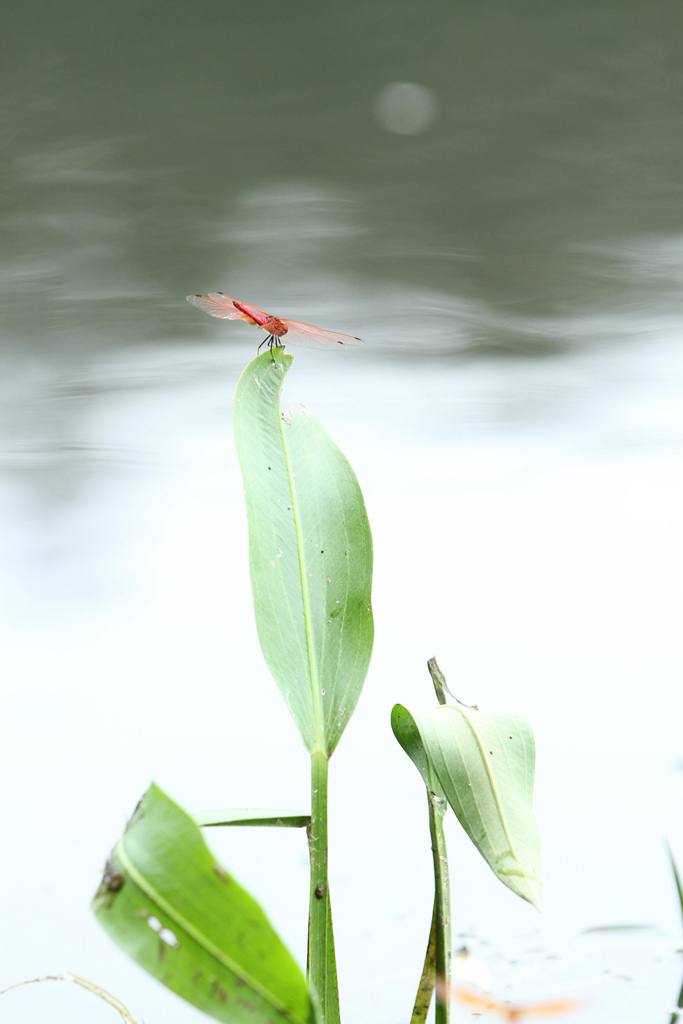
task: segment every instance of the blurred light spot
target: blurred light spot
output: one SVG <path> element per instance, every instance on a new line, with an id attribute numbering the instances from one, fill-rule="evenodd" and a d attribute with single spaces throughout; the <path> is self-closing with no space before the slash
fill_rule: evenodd
<path id="1" fill-rule="evenodd" d="M 399 82 L 387 86 L 380 91 L 375 102 L 375 113 L 381 126 L 392 133 L 408 135 L 420 134 L 428 129 L 437 117 L 437 104 L 432 92 L 424 86 L 412 83 Z"/>
<path id="2" fill-rule="evenodd" d="M 462 947 L 453 958 L 453 973 L 459 979 L 470 983 L 487 992 L 492 990 L 493 984 L 491 973 L 483 962 L 469 951 L 467 947 Z"/>

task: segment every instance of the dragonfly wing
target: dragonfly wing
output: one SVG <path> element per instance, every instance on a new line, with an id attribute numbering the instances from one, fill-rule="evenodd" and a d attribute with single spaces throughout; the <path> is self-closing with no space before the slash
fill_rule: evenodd
<path id="1" fill-rule="evenodd" d="M 211 292 L 207 296 L 196 294 L 187 296 L 187 301 L 213 316 L 222 319 L 244 319 L 268 330 L 264 323 L 272 319 L 269 314 L 259 308 L 237 300 L 223 292 Z M 319 348 L 334 348 L 347 345 L 359 345 L 364 344 L 360 338 L 326 330 L 304 323 L 284 318 L 277 318 L 287 329 L 287 333 L 281 336 L 283 345 L 289 342 L 303 346 Z M 248 320 L 249 314 L 253 315 L 253 321 Z"/>
<path id="2" fill-rule="evenodd" d="M 209 294 L 209 298 L 213 299 L 219 302 L 227 304 L 237 304 L 243 309 L 249 312 L 256 314 L 255 318 L 258 324 L 260 318 L 267 319 L 271 316 L 266 311 L 242 301 L 234 299 L 233 297 L 221 292 L 213 292 Z"/>
<path id="3" fill-rule="evenodd" d="M 285 318 L 279 318 L 287 328 L 287 334 L 282 337 L 282 343 L 286 345 L 288 341 L 303 346 L 318 348 L 334 348 L 352 345 L 363 345 L 362 339 L 342 333 L 330 331 L 307 324 Z"/>
<path id="4" fill-rule="evenodd" d="M 215 317 L 226 319 L 232 319 L 243 318 L 243 313 L 234 306 L 232 298 L 222 293 L 214 292 L 207 296 L 196 294 L 187 296 L 187 301 L 191 303 L 209 314 Z"/>

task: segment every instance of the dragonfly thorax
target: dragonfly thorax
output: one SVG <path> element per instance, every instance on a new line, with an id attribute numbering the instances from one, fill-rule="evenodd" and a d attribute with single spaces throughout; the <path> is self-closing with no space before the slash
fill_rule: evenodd
<path id="1" fill-rule="evenodd" d="M 288 328 L 282 321 L 275 317 L 270 316 L 260 326 L 271 335 L 278 338 L 282 337 L 288 333 Z"/>

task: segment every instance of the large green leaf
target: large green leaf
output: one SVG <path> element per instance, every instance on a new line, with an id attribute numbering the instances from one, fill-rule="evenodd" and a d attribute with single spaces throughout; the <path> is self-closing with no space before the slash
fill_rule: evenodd
<path id="1" fill-rule="evenodd" d="M 141 801 L 121 840 L 114 849 L 93 902 L 96 917 L 118 945 L 150 973 L 195 1006 L 226 1024 L 271 1024 L 286 1020 L 288 1024 L 313 1024 L 314 1014 L 304 976 L 255 901 L 218 863 L 203 840 L 199 828 L 186 813 L 153 784 Z"/>
<path id="2" fill-rule="evenodd" d="M 432 708 L 411 711 L 397 704 L 392 711 L 392 727 L 396 737 L 416 765 L 425 782 L 429 787 L 429 765 L 433 768 L 448 801 L 471 840 L 500 880 L 514 892 L 540 909 L 540 840 L 532 807 L 535 755 L 533 735 L 528 722 L 520 716 L 486 714 L 474 709 L 447 704 Z"/>
<path id="3" fill-rule="evenodd" d="M 258 634 L 265 659 L 285 699 L 309 752 L 318 748 L 331 755 L 357 703 L 366 675 L 374 637 L 371 608 L 372 540 L 363 497 L 350 464 L 313 415 L 303 408 L 284 418 L 279 406 L 280 390 L 293 358 L 277 348 L 254 359 L 243 372 L 236 391 L 233 419 L 236 444 L 243 477 L 249 527 L 250 566 Z"/>

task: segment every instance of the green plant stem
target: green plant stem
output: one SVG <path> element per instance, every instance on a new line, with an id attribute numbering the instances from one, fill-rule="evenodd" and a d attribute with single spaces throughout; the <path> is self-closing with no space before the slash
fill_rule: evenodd
<path id="1" fill-rule="evenodd" d="M 676 887 L 680 909 L 683 915 L 683 887 L 671 849 L 667 842 L 667 849 Z M 670 1018 L 670 1024 L 676 1024 L 681 1015 L 677 1011 L 673 1011 Z M 678 997 L 677 1005 L 677 1009 L 683 1009 L 683 984 Z"/>
<path id="2" fill-rule="evenodd" d="M 447 686 L 445 678 L 437 663 L 436 658 L 432 658 L 428 660 L 428 667 L 439 704 L 444 706 L 447 702 L 446 693 L 450 693 Z"/>
<path id="3" fill-rule="evenodd" d="M 328 784 L 328 759 L 324 751 L 315 748 L 311 755 L 311 819 L 307 831 L 309 843 L 310 873 L 310 890 L 307 977 L 318 1002 L 322 1024 L 339 1024 L 340 1020 L 337 974 L 328 880 L 327 800 Z"/>
<path id="4" fill-rule="evenodd" d="M 447 854 L 443 824 L 443 820 L 447 807 L 446 801 L 435 778 L 428 794 L 430 830 L 432 845 L 435 885 L 434 924 L 435 922 L 435 1024 L 448 1024 L 450 1012 L 451 956 L 450 890 Z"/>
<path id="5" fill-rule="evenodd" d="M 428 986 L 429 980 L 435 989 L 435 1024 L 448 1024 L 450 1011 L 451 943 L 449 872 L 443 822 L 447 807 L 446 799 L 434 774 L 430 769 L 430 784 L 427 791 L 429 810 L 430 831 L 434 864 L 435 896 L 430 938 L 421 981 L 413 1013 L 428 999 L 427 1009 L 431 996 Z M 427 662 L 439 705 L 447 704 L 446 693 L 449 693 L 445 678 L 438 665 L 435 657 Z"/>
<path id="6" fill-rule="evenodd" d="M 435 898 L 429 939 L 422 973 L 412 1013 L 411 1024 L 422 1024 L 426 1019 L 433 991 L 435 991 L 435 1024 L 448 1024 L 450 1013 L 451 941 L 450 906 L 450 891 L 447 852 L 443 824 L 448 805 L 441 786 L 431 766 L 427 790 L 431 843 L 432 847 L 435 885 Z M 427 662 L 439 705 L 445 705 L 447 688 L 445 679 L 436 661 L 434 657 Z"/>
<path id="7" fill-rule="evenodd" d="M 421 977 L 411 1017 L 411 1024 L 423 1024 L 427 1017 L 435 984 L 435 967 L 436 959 L 435 955 L 436 941 L 436 900 L 435 900 L 429 939 Z"/>

